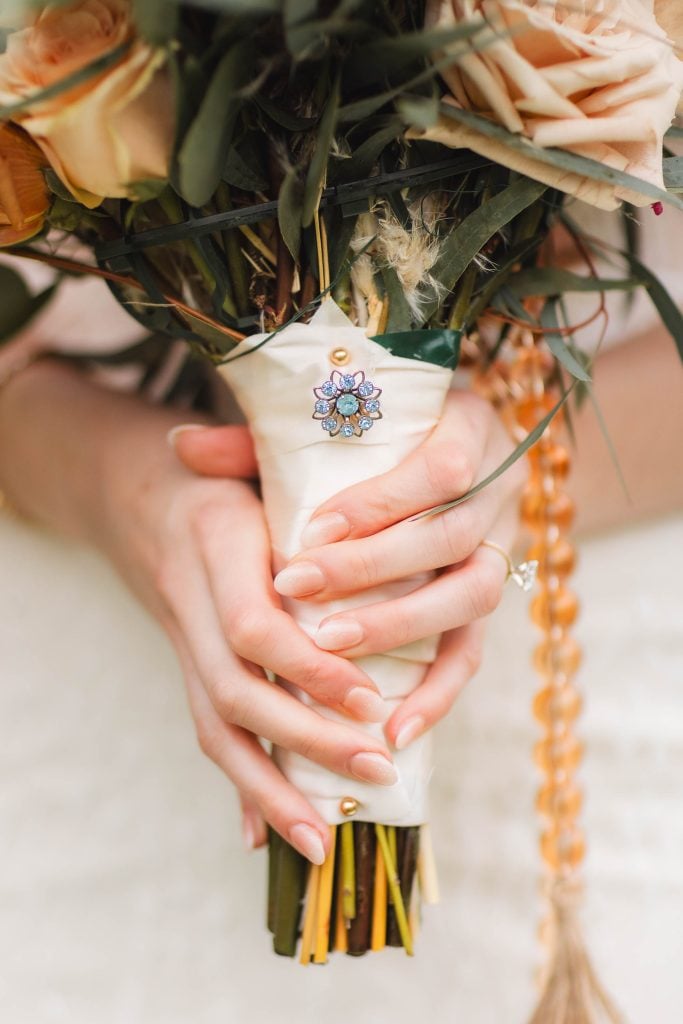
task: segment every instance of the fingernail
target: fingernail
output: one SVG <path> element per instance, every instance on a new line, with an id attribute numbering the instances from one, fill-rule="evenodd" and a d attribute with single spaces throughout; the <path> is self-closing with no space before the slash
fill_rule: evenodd
<path id="1" fill-rule="evenodd" d="M 400 728 L 396 736 L 394 745 L 397 750 L 401 750 L 408 746 L 425 728 L 426 724 L 425 719 L 420 715 L 416 715 L 407 719 Z"/>
<path id="2" fill-rule="evenodd" d="M 386 719 L 388 710 L 384 701 L 378 693 L 367 687 L 359 686 L 353 688 L 347 693 L 342 706 L 354 715 L 369 722 L 382 722 Z"/>
<path id="3" fill-rule="evenodd" d="M 318 629 L 314 638 L 316 644 L 322 649 L 328 651 L 335 651 L 356 645 L 361 642 L 364 637 L 364 630 L 356 620 L 351 618 L 338 618 L 322 624 Z"/>
<path id="4" fill-rule="evenodd" d="M 304 823 L 300 823 L 291 827 L 289 831 L 289 839 L 292 845 L 304 856 L 315 865 L 322 865 L 326 858 L 323 842 L 318 832 L 310 826 Z"/>
<path id="5" fill-rule="evenodd" d="M 250 817 L 244 814 L 242 821 L 242 832 L 244 844 L 247 851 L 250 852 L 254 850 L 256 845 L 255 833 L 252 821 Z"/>
<path id="6" fill-rule="evenodd" d="M 203 430 L 207 429 L 205 425 L 189 423 L 187 424 L 180 424 L 175 426 L 168 432 L 166 437 L 168 445 L 174 450 L 177 438 L 181 433 L 193 430 Z"/>
<path id="7" fill-rule="evenodd" d="M 356 777 L 361 780 L 381 785 L 391 786 L 397 782 L 398 776 L 395 768 L 387 758 L 377 753 L 363 752 L 352 756 L 349 762 L 349 771 Z"/>
<path id="8" fill-rule="evenodd" d="M 315 563 L 305 561 L 296 563 L 282 570 L 274 579 L 274 586 L 277 592 L 283 596 L 292 597 L 299 597 L 313 594 L 321 590 L 325 584 L 325 578 L 319 567 Z"/>
<path id="9" fill-rule="evenodd" d="M 346 516 L 339 512 L 333 512 L 320 515 L 311 521 L 305 528 L 301 537 L 301 544 L 303 548 L 308 548 L 320 546 L 340 540 L 347 536 L 350 531 L 350 524 Z"/>

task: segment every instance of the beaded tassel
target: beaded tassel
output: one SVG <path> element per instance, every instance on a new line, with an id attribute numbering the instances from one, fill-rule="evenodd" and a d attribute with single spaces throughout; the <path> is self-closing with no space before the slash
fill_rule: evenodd
<path id="1" fill-rule="evenodd" d="M 573 682 L 581 660 L 581 650 L 570 632 L 579 611 L 578 599 L 567 584 L 575 564 L 575 550 L 568 536 L 574 516 L 574 505 L 563 487 L 571 465 L 568 451 L 557 439 L 563 423 L 559 413 L 529 453 L 530 475 L 521 503 L 521 520 L 534 538 L 526 558 L 538 560 L 538 585 L 530 607 L 530 617 L 542 636 L 533 653 L 533 664 L 542 684 L 533 701 L 533 713 L 543 733 L 535 748 L 535 761 L 543 777 L 537 796 L 537 809 L 543 822 L 539 848 L 545 868 L 544 884 L 550 913 L 541 930 L 549 941 L 551 953 L 543 979 L 541 997 L 530 1024 L 594 1024 L 602 1020 L 617 1022 L 621 1019 L 595 975 L 583 943 L 578 918 L 581 891 L 580 870 L 585 855 L 585 842 L 579 819 L 583 796 L 575 778 L 583 750 L 573 728 L 581 709 L 581 697 Z M 553 366 L 530 332 L 522 332 L 510 372 L 509 384 L 513 397 L 511 410 L 518 433 L 528 434 L 556 403 L 559 395 L 549 382 Z"/>

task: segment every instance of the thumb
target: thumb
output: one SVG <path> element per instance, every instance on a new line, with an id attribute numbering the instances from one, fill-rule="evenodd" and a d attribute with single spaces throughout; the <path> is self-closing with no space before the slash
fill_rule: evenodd
<path id="1" fill-rule="evenodd" d="M 252 438 L 247 427 L 235 425 L 229 426 L 210 427 L 199 424 L 181 424 L 171 429 L 167 435 L 169 444 L 185 467 L 198 475 L 217 477 L 255 477 L 258 473 Z"/>

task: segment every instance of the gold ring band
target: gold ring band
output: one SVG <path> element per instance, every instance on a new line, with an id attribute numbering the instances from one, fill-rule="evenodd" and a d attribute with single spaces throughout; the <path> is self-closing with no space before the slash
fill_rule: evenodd
<path id="1" fill-rule="evenodd" d="M 496 552 L 505 560 L 507 570 L 505 582 L 511 579 L 525 592 L 530 591 L 535 581 L 539 564 L 537 560 L 528 560 L 515 565 L 507 551 L 495 542 L 486 538 L 481 542 L 480 546 L 487 547 Z"/>

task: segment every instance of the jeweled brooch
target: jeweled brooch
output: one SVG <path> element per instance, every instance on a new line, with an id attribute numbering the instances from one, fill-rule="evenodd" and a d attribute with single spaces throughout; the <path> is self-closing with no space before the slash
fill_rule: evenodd
<path id="1" fill-rule="evenodd" d="M 375 421 L 382 418 L 379 397 L 383 391 L 366 378 L 364 372 L 344 373 L 336 370 L 320 386 L 313 389 L 316 397 L 313 418 L 321 421 L 322 428 L 332 437 L 339 436 L 346 438 L 358 436 L 371 429 Z"/>

